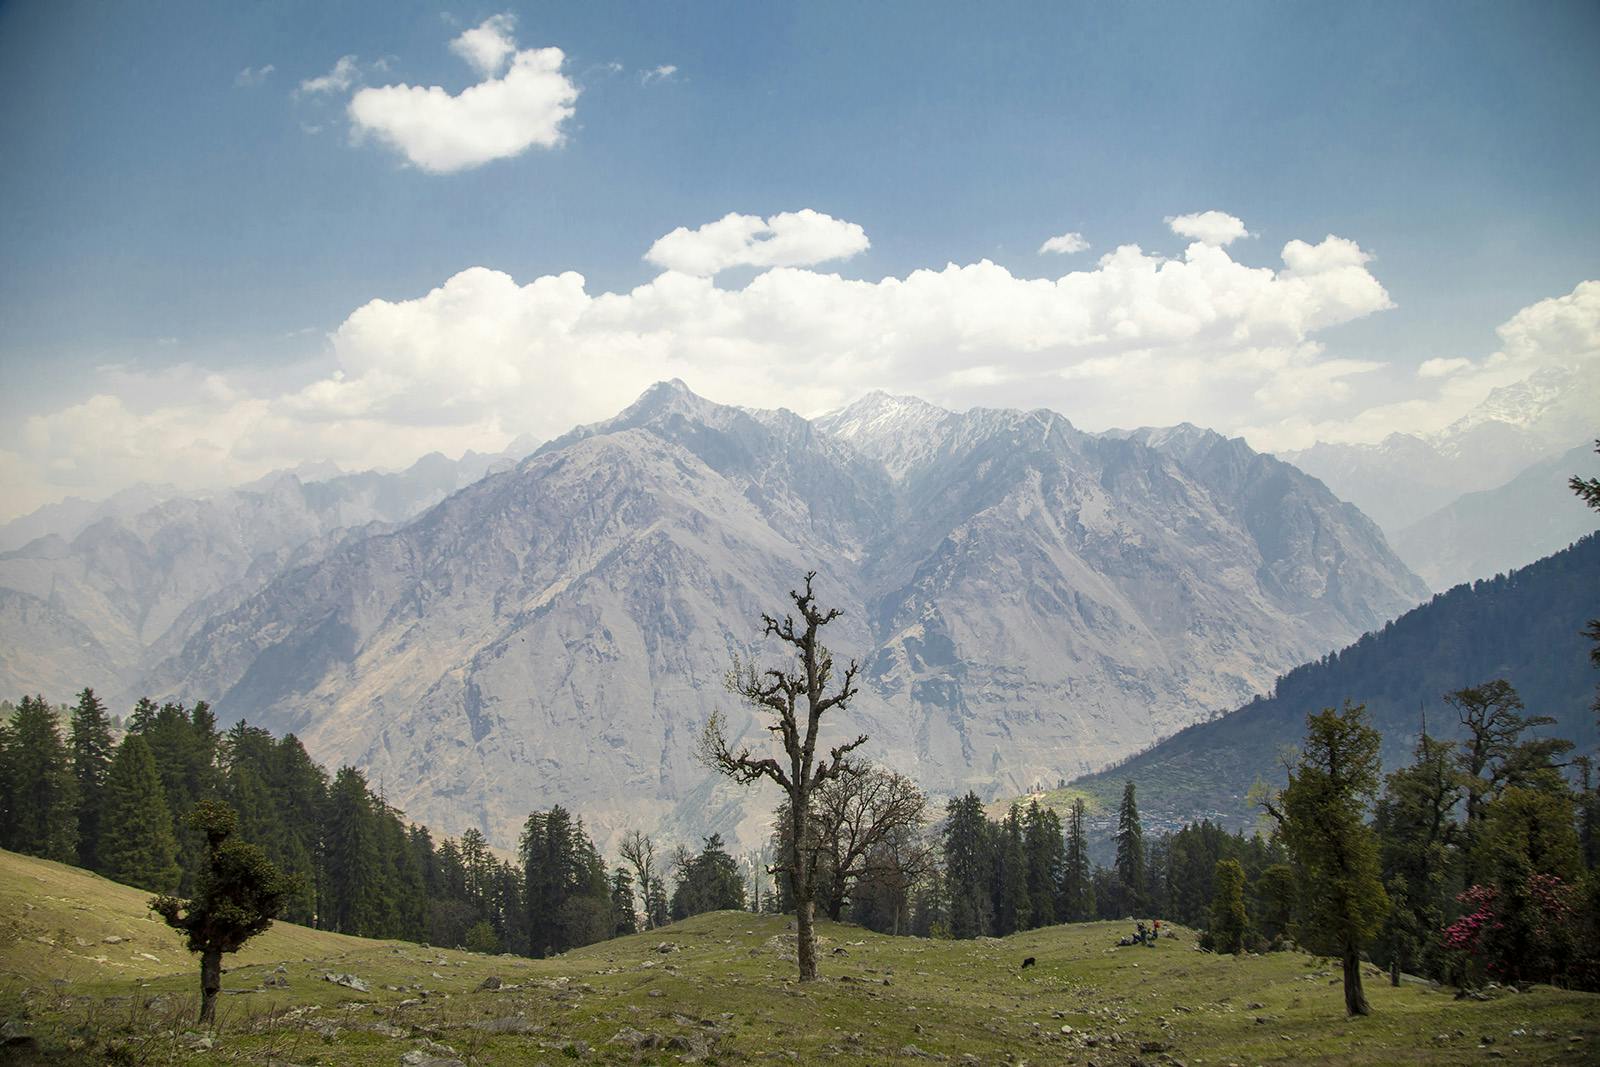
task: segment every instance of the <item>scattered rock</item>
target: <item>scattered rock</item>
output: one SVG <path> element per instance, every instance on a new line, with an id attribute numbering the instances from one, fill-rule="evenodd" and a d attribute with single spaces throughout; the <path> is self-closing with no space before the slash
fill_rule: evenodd
<path id="1" fill-rule="evenodd" d="M 349 988 L 355 991 L 365 993 L 370 991 L 369 985 L 362 979 L 352 974 L 336 974 L 331 972 L 323 975 L 324 980 L 343 987 Z"/>
<path id="2" fill-rule="evenodd" d="M 679 947 L 676 943 L 670 942 L 661 942 L 656 947 L 655 952 L 662 954 L 668 954 L 674 952 L 679 951 Z"/>
<path id="3" fill-rule="evenodd" d="M 638 1030 L 631 1027 L 622 1027 L 606 1044 L 626 1046 L 638 1050 L 654 1048 L 662 1042 L 659 1035 Z"/>
<path id="4" fill-rule="evenodd" d="M 439 1057 L 431 1055 L 421 1050 L 413 1050 L 401 1056 L 400 1063 L 406 1067 L 466 1067 L 460 1059 L 452 1057 Z"/>
<path id="5" fill-rule="evenodd" d="M 899 1049 L 899 1055 L 910 1058 L 928 1058 L 928 1053 L 918 1047 L 914 1044 L 908 1044 Z"/>
<path id="6" fill-rule="evenodd" d="M 675 1035 L 667 1039 L 664 1046 L 667 1050 L 699 1056 L 704 1055 L 708 1049 L 708 1044 L 703 1037 L 696 1035 Z"/>
<path id="7" fill-rule="evenodd" d="M 499 976 L 494 975 L 490 975 L 483 980 L 477 987 L 477 991 L 490 991 L 502 989 L 503 981 Z"/>

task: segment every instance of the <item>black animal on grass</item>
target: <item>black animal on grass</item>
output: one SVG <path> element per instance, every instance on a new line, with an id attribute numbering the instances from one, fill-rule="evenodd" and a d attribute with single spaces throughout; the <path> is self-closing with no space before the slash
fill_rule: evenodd
<path id="1" fill-rule="evenodd" d="M 1026 958 L 1022 961 L 1021 968 L 1024 969 L 1036 965 L 1036 958 L 1031 956 Z"/>

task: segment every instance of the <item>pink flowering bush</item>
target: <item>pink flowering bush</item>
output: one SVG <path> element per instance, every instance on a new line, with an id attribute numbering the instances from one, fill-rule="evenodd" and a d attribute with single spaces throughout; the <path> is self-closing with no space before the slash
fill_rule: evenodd
<path id="1" fill-rule="evenodd" d="M 1483 976 L 1509 982 L 1534 974 L 1553 980 L 1566 960 L 1575 914 L 1575 888 L 1554 875 L 1534 874 L 1522 885 L 1504 888 L 1492 885 L 1473 885 L 1456 897 L 1465 913 L 1442 932 L 1443 948 L 1458 962 L 1458 978 L 1471 980 Z"/>

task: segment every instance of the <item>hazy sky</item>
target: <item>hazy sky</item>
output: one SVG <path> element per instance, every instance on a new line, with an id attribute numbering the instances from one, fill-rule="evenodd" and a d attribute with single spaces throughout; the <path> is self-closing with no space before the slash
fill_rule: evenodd
<path id="1" fill-rule="evenodd" d="M 0 3 L 0 520 L 67 494 L 98 496 L 137 480 L 220 485 L 307 460 L 400 467 L 427 450 L 495 449 L 520 432 L 546 437 L 615 412 L 655 379 L 677 376 L 711 399 L 818 412 L 879 387 L 944 403 L 1055 407 L 1086 428 L 1197 421 L 1274 449 L 1440 427 L 1498 385 L 1546 364 L 1600 358 L 1600 251 L 1600 3 L 1425 3 L 745 4 L 81 3 Z"/>

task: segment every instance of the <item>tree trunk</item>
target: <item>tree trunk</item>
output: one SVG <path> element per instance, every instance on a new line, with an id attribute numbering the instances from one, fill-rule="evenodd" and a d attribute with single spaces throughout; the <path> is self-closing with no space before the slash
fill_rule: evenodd
<path id="1" fill-rule="evenodd" d="M 1353 946 L 1346 948 L 1343 957 L 1343 980 L 1347 1014 L 1353 1016 L 1364 1016 L 1370 1014 L 1370 1008 L 1362 989 L 1359 954 Z"/>
<path id="2" fill-rule="evenodd" d="M 201 991 L 202 995 L 199 1018 L 200 1025 L 214 1026 L 215 1002 L 221 987 L 221 968 L 222 952 L 214 950 L 207 950 L 202 954 L 201 967 Z"/>
<path id="3" fill-rule="evenodd" d="M 799 980 L 803 982 L 813 981 L 817 978 L 816 946 L 814 924 L 814 902 L 809 899 L 796 899 L 797 936 L 797 952 L 799 975 Z"/>
<path id="4" fill-rule="evenodd" d="M 1400 986 L 1400 964 L 1398 954 L 1391 960 L 1390 973 L 1391 986 L 1396 987 Z"/>

